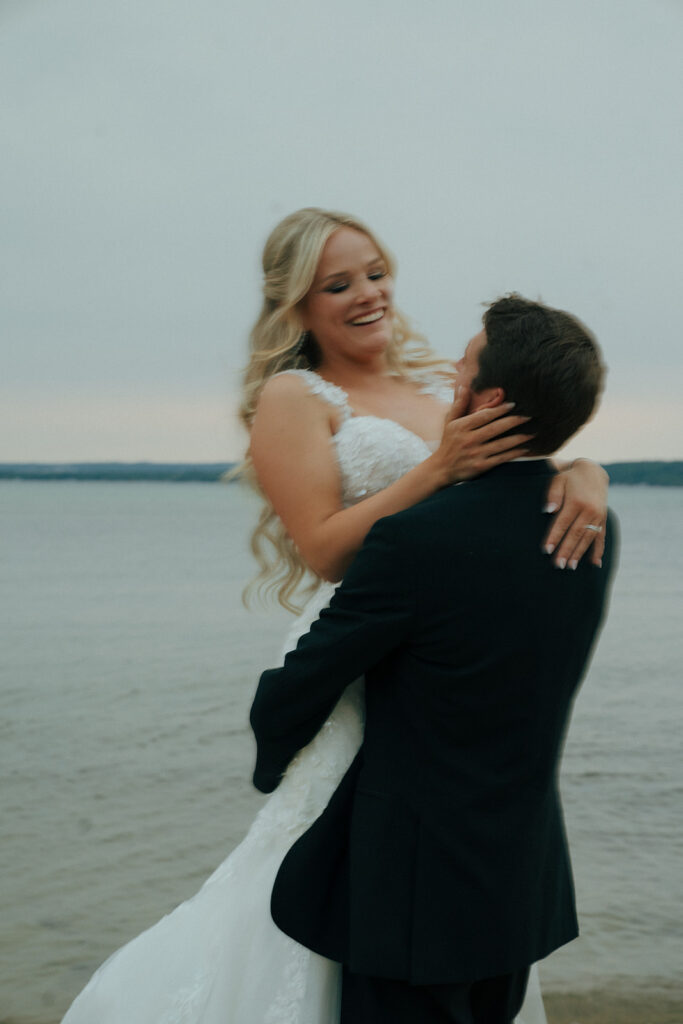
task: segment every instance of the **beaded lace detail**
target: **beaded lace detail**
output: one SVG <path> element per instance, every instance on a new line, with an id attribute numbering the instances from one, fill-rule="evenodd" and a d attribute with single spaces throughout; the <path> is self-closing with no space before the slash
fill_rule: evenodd
<path id="1" fill-rule="evenodd" d="M 290 375 L 294 375 L 302 379 L 311 393 L 319 396 L 342 411 L 344 421 L 352 415 L 347 394 L 342 388 L 326 380 L 313 371 L 302 369 L 290 369 L 282 372 Z"/>

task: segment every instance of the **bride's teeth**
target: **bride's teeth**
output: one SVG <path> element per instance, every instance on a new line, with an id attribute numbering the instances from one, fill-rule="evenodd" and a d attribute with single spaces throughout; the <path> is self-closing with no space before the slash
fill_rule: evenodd
<path id="1" fill-rule="evenodd" d="M 351 322 L 354 325 L 362 325 L 374 322 L 379 319 L 384 315 L 384 311 L 382 310 L 377 312 L 369 315 L 365 317 L 359 318 Z"/>

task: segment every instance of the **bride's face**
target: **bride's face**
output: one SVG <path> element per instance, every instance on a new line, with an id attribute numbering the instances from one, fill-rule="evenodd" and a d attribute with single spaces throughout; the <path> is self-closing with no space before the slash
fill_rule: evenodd
<path id="1" fill-rule="evenodd" d="M 322 252 L 313 285 L 301 305 L 304 328 L 311 332 L 321 351 L 323 360 L 340 356 L 357 361 L 367 361 L 383 354 L 391 340 L 393 321 L 393 282 L 384 259 L 368 236 L 353 228 L 341 227 L 330 236 Z"/>

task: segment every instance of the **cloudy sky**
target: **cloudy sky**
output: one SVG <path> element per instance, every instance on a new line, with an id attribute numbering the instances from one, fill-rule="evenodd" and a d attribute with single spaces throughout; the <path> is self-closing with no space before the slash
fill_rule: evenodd
<path id="1" fill-rule="evenodd" d="M 0 461 L 153 460 L 217 461 L 237 457 L 243 444 L 233 414 L 249 328 L 259 306 L 259 249 L 277 219 L 304 204 L 349 210 L 369 222 L 399 258 L 398 302 L 443 354 L 456 358 L 478 326 L 482 301 L 513 289 L 575 312 L 598 334 L 611 371 L 601 414 L 568 451 L 606 460 L 683 457 L 681 286 L 683 143 L 683 2 L 676 0 L 364 0 L 112 0 L 0 0 L 0 345 Z"/>

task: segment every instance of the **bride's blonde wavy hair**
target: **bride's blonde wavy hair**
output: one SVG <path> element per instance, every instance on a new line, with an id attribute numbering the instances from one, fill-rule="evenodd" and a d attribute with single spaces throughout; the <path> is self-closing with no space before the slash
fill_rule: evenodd
<path id="1" fill-rule="evenodd" d="M 261 311 L 250 333 L 250 358 L 244 375 L 240 419 L 250 431 L 260 394 L 266 382 L 274 375 L 287 369 L 314 369 L 320 360 L 315 339 L 302 328 L 301 304 L 312 286 L 323 249 L 330 236 L 341 227 L 349 227 L 366 235 L 378 249 L 393 277 L 397 266 L 392 255 L 364 223 L 351 215 L 314 208 L 304 208 L 284 218 L 269 235 L 263 251 L 263 302 Z M 308 583 L 300 596 L 307 596 L 321 581 L 309 570 L 260 486 L 248 452 L 237 471 L 262 497 L 264 504 L 251 538 L 251 549 L 260 567 L 259 574 L 245 592 L 245 602 L 254 590 L 263 595 L 274 592 L 282 606 L 295 613 L 301 609 L 293 599 L 302 582 Z M 445 362 L 437 358 L 424 338 L 413 330 L 404 315 L 395 309 L 393 320 L 393 336 L 386 353 L 388 365 L 396 375 L 407 375 L 411 370 L 431 368 L 444 370 Z"/>

